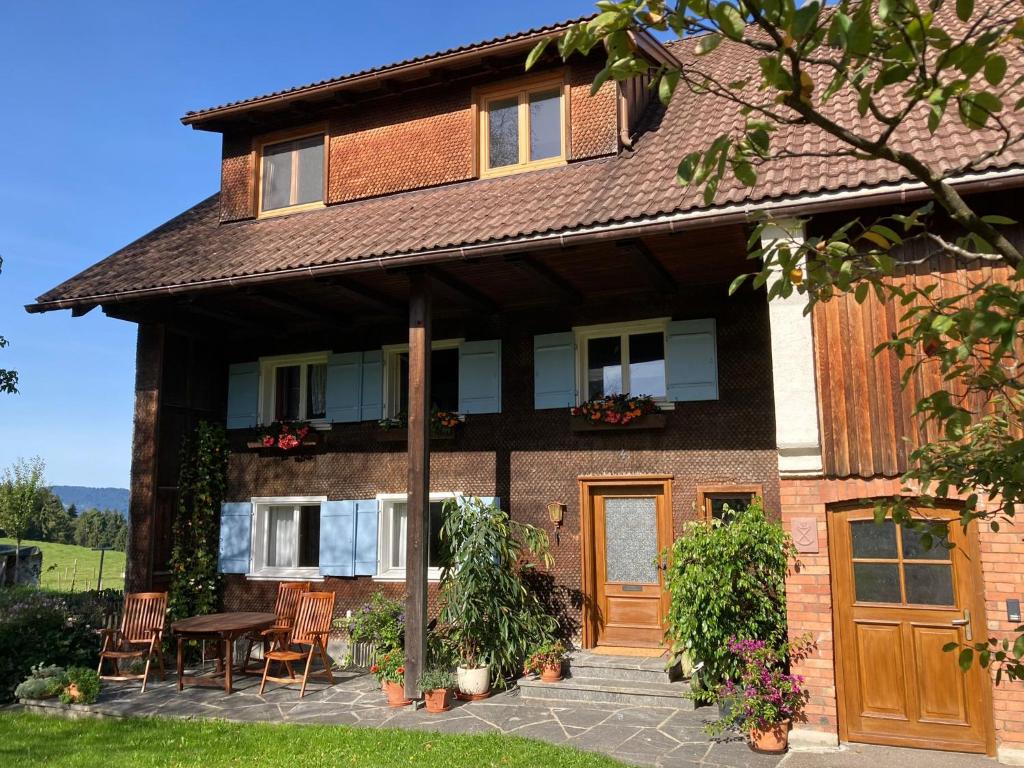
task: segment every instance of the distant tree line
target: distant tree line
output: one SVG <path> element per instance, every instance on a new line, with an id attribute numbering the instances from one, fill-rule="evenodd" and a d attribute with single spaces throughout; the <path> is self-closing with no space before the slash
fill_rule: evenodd
<path id="1" fill-rule="evenodd" d="M 59 497 L 48 487 L 37 489 L 35 502 L 36 508 L 32 516 L 24 539 L 75 545 L 92 548 L 107 547 L 122 551 L 127 547 L 127 522 L 119 511 L 91 509 L 79 513 L 74 503 L 65 509 Z"/>

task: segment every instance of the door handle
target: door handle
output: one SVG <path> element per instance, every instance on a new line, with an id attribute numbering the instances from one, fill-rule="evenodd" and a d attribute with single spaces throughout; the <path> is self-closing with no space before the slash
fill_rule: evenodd
<path id="1" fill-rule="evenodd" d="M 970 642 L 973 638 L 970 611 L 965 609 L 963 613 L 963 618 L 951 621 L 951 626 L 958 627 L 965 627 L 965 639 Z"/>

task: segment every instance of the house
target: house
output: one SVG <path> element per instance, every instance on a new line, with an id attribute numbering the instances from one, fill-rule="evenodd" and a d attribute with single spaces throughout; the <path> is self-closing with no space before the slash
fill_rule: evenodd
<path id="1" fill-rule="evenodd" d="M 601 55 L 561 62 L 548 57 L 524 75 L 523 59 L 539 38 L 565 30 L 566 22 L 184 115 L 183 124 L 223 135 L 221 191 L 42 296 L 28 311 L 93 310 L 138 324 L 128 587 L 143 590 L 167 585 L 180 439 L 202 418 L 225 423 L 232 445 L 220 554 L 229 609 L 268 609 L 280 579 L 302 577 L 337 593 L 339 612 L 357 608 L 377 589 L 426 601 L 434 594 L 436 530 L 443 500 L 465 494 L 494 499 L 514 517 L 553 531 L 548 503 L 566 507 L 554 554 L 553 585 L 585 646 L 659 646 L 666 598 L 654 560 L 684 523 L 759 495 L 780 516 L 801 549 L 788 586 L 790 629 L 814 633 L 819 650 L 801 666 L 814 697 L 794 740 L 826 745 L 840 740 L 1024 755 L 1024 688 L 992 682 L 977 668 L 962 676 L 944 643 L 1013 629 L 1009 601 L 1024 592 L 1024 546 L 1014 533 L 971 530 L 951 560 L 917 559 L 895 529 L 865 529 L 871 498 L 897 493 L 917 427 L 908 414 L 924 380 L 902 393 L 897 362 L 870 353 L 896 326 L 894 308 L 839 298 L 806 316 L 799 296 L 767 302 L 763 291 L 725 292 L 746 265 L 747 239 L 755 221 L 771 213 L 766 242 L 831 230 L 838 221 L 926 199 L 924 190 L 889 166 L 800 156 L 777 166 L 753 189 L 724 184 L 713 206 L 673 180 L 682 153 L 706 143 L 735 113 L 710 95 L 679 97 L 667 111 L 650 97 L 645 78 L 588 92 Z M 992 211 L 1013 214 L 1024 178 L 1020 145 L 958 184 Z M 658 410 L 628 427 L 597 428 L 569 415 L 572 405 L 619 391 L 652 395 Z M 311 444 L 291 452 L 261 447 L 258 426 L 294 418 L 312 423 Z M 978 137 L 951 129 L 932 141 L 938 162 L 954 163 Z M 638 34 L 635 42 L 656 62 L 692 56 L 688 42 L 666 43 Z M 429 438 L 431 406 L 460 416 L 452 436 Z M 957 265 L 925 261 L 904 279 L 925 280 Z M 738 66 L 724 45 L 706 61 L 724 71 Z M 795 144 L 818 139 L 796 127 L 784 139 Z"/>

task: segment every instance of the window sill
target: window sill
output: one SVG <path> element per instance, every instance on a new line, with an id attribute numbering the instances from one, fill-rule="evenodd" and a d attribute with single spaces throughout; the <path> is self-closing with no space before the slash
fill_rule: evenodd
<path id="1" fill-rule="evenodd" d="M 378 433 L 376 439 L 381 442 L 397 442 L 406 443 L 408 440 L 408 429 L 404 427 L 388 428 L 381 428 Z M 453 440 L 456 436 L 455 431 L 443 434 L 430 433 L 430 441 L 440 441 Z"/>
<path id="2" fill-rule="evenodd" d="M 406 583 L 406 577 L 404 571 L 401 572 L 389 571 L 384 573 L 373 576 L 372 580 L 376 582 L 389 583 Z M 428 571 L 428 582 L 435 583 L 440 581 L 440 571 L 432 569 Z"/>
<path id="3" fill-rule="evenodd" d="M 246 580 L 255 581 L 287 581 L 291 580 L 306 581 L 314 581 L 321 582 L 325 579 L 320 573 L 319 568 L 298 568 L 294 569 L 264 569 L 254 572 L 245 575 Z"/>
<path id="4" fill-rule="evenodd" d="M 307 211 L 324 209 L 327 206 L 321 201 L 311 203 L 301 204 L 268 210 L 260 210 L 257 219 L 263 219 L 303 212 Z"/>
<path id="5" fill-rule="evenodd" d="M 615 432 L 645 430 L 663 430 L 666 425 L 666 416 L 662 413 L 651 413 L 625 425 L 600 422 L 595 423 L 584 421 L 579 417 L 570 416 L 570 427 L 572 432 Z"/>

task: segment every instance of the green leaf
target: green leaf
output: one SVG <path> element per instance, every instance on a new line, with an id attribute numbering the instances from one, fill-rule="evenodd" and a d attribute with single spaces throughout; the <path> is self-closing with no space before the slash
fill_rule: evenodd
<path id="1" fill-rule="evenodd" d="M 658 85 L 658 91 L 659 99 L 664 105 L 668 105 L 677 86 L 681 73 L 677 70 L 668 70 L 661 78 Z"/>
<path id="2" fill-rule="evenodd" d="M 732 168 L 737 179 L 746 186 L 751 187 L 755 186 L 757 180 L 757 176 L 756 172 L 751 164 L 745 161 L 735 162 Z"/>
<path id="3" fill-rule="evenodd" d="M 962 671 L 966 672 L 970 669 L 973 659 L 974 653 L 972 649 L 968 648 L 964 648 L 960 653 L 958 659 L 958 663 Z"/>
<path id="4" fill-rule="evenodd" d="M 731 283 L 728 289 L 728 295 L 733 295 L 751 275 L 749 273 L 745 273 L 736 277 Z"/>
<path id="5" fill-rule="evenodd" d="M 1000 215 L 986 215 L 981 217 L 981 220 L 986 223 L 997 226 L 1010 226 L 1016 224 L 1017 221 L 1008 217 Z"/>
<path id="6" fill-rule="evenodd" d="M 536 44 L 534 48 L 530 52 L 526 60 L 525 69 L 528 71 L 534 66 L 551 42 L 552 38 L 544 38 Z"/>
<path id="7" fill-rule="evenodd" d="M 958 18 L 962 21 L 966 21 L 970 19 L 974 8 L 974 4 L 973 0 L 957 0 L 956 5 L 956 10 Z"/>
<path id="8" fill-rule="evenodd" d="M 945 652 L 950 652 L 957 649 L 960 645 L 956 642 L 951 642 L 944 645 L 942 650 Z"/>
<path id="9" fill-rule="evenodd" d="M 694 50 L 697 55 L 705 55 L 715 50 L 720 44 L 722 39 L 721 35 L 714 33 L 709 33 L 699 38 Z"/>
<path id="10" fill-rule="evenodd" d="M 701 152 L 692 152 L 685 156 L 678 166 L 677 171 L 677 180 L 681 183 L 687 185 L 691 183 L 694 178 L 696 170 L 701 159 Z"/>
<path id="11" fill-rule="evenodd" d="M 992 86 L 998 86 L 1005 76 L 1007 69 L 1007 61 L 1002 55 L 994 54 L 986 60 L 984 67 L 984 74 L 985 78 Z"/>
<path id="12" fill-rule="evenodd" d="M 858 304 L 863 304 L 867 296 L 870 289 L 870 283 L 866 282 L 860 282 L 855 290 L 855 299 Z"/>
<path id="13" fill-rule="evenodd" d="M 716 22 L 722 33 L 731 38 L 737 40 L 742 37 L 745 26 L 745 21 L 736 7 L 727 2 L 723 2 L 713 7 L 711 15 L 714 21 Z"/>

